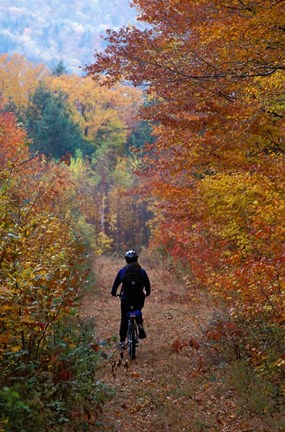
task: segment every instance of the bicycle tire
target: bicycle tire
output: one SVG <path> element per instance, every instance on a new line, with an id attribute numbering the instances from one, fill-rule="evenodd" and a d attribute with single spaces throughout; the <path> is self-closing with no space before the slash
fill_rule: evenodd
<path id="1" fill-rule="evenodd" d="M 136 357 L 136 346 L 135 341 L 133 338 L 130 344 L 129 351 L 129 353 L 131 358 L 133 361 Z"/>
<path id="2" fill-rule="evenodd" d="M 134 360 L 136 357 L 136 334 L 135 323 L 133 322 L 131 326 L 131 332 L 129 342 L 129 354 L 132 360 Z"/>

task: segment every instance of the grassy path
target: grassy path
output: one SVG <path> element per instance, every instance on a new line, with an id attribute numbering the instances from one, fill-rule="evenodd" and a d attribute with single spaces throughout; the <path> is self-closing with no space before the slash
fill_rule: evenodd
<path id="1" fill-rule="evenodd" d="M 85 298 L 82 313 L 84 317 L 96 317 L 96 338 L 107 342 L 105 351 L 108 356 L 103 363 L 100 379 L 109 384 L 116 390 L 116 397 L 111 401 L 106 403 L 102 420 L 108 432 L 179 432 L 190 432 L 209 431 L 214 432 L 267 431 L 259 425 L 239 419 L 232 391 L 221 378 L 222 372 L 219 367 L 209 368 L 205 362 L 200 350 L 189 344 L 189 340 L 196 341 L 214 311 L 207 298 L 201 296 L 197 302 L 192 302 L 187 289 L 168 271 L 162 268 L 154 269 L 142 260 L 142 264 L 148 272 L 152 285 L 152 295 L 147 299 L 144 311 L 145 328 L 148 337 L 140 343 L 136 360 L 131 362 L 126 351 L 120 352 L 116 346 L 120 316 L 120 307 L 119 300 L 110 296 L 111 286 L 117 271 L 124 263 L 104 257 L 97 260 L 96 264 L 97 284 L 96 289 Z"/>

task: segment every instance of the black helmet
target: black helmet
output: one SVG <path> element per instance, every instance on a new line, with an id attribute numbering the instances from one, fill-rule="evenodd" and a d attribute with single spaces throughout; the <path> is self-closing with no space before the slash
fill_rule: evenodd
<path id="1" fill-rule="evenodd" d="M 138 255 L 136 251 L 134 250 L 128 250 L 125 254 L 125 258 L 127 262 L 128 263 L 133 262 L 137 262 L 138 258 Z"/>

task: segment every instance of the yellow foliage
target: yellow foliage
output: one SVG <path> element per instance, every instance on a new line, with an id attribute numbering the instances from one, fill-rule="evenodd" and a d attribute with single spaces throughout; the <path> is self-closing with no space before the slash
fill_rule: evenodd
<path id="1" fill-rule="evenodd" d="M 96 245 L 95 254 L 99 256 L 110 251 L 112 246 L 112 242 L 113 242 L 112 238 L 108 237 L 105 233 L 101 231 L 96 237 Z"/>
<path id="2" fill-rule="evenodd" d="M 125 86 L 119 85 L 110 89 L 101 86 L 100 83 L 93 80 L 89 77 L 83 78 L 76 75 L 66 75 L 58 77 L 52 76 L 46 80 L 49 87 L 56 92 L 62 92 L 67 95 L 69 104 L 75 123 L 79 124 L 84 135 L 88 140 L 93 141 L 99 129 L 103 131 L 109 128 L 113 129 L 117 134 L 121 134 L 123 143 L 127 135 L 136 122 L 135 115 L 139 107 L 142 103 L 142 96 L 141 91 Z"/>
<path id="3" fill-rule="evenodd" d="M 13 157 L 18 162 L 11 167 L 8 179 L 0 174 L 0 215 L 3 222 L 0 233 L 1 283 L 0 298 L 1 308 L 0 327 L 2 351 L 28 350 L 31 356 L 36 354 L 51 323 L 68 313 L 75 304 L 84 283 L 84 271 L 79 267 L 83 251 L 72 230 L 73 222 L 69 212 L 70 202 L 68 196 L 71 183 L 66 165 L 47 164 L 43 161 L 33 159 L 28 162 L 20 147 L 18 154 L 14 151 L 12 137 L 18 135 L 18 145 L 25 148 L 25 138 L 20 129 L 4 115 L 1 119 L 0 129 L 10 145 L 7 149 L 3 163 L 8 165 L 9 158 Z M 0 151 L 6 148 L 1 145 Z"/>
<path id="4" fill-rule="evenodd" d="M 21 55 L 19 54 L 14 54 L 10 56 L 7 54 L 2 54 L 0 57 L 0 91 L 5 103 L 6 102 L 13 101 L 18 109 L 22 111 L 27 108 L 30 97 L 34 92 L 39 83 L 39 81 L 48 75 L 48 70 L 44 64 L 36 65 L 30 62 Z"/>

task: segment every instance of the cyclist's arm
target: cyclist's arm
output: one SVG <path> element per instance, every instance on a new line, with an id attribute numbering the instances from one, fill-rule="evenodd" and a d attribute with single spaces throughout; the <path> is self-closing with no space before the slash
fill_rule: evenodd
<path id="1" fill-rule="evenodd" d="M 146 296 L 149 296 L 151 292 L 151 287 L 149 278 L 146 272 L 144 270 L 144 289 L 145 287 Z"/>
<path id="2" fill-rule="evenodd" d="M 112 296 L 116 296 L 117 292 L 117 290 L 122 281 L 121 278 L 121 276 L 120 271 L 119 271 L 116 277 L 112 287 L 111 294 Z"/>

